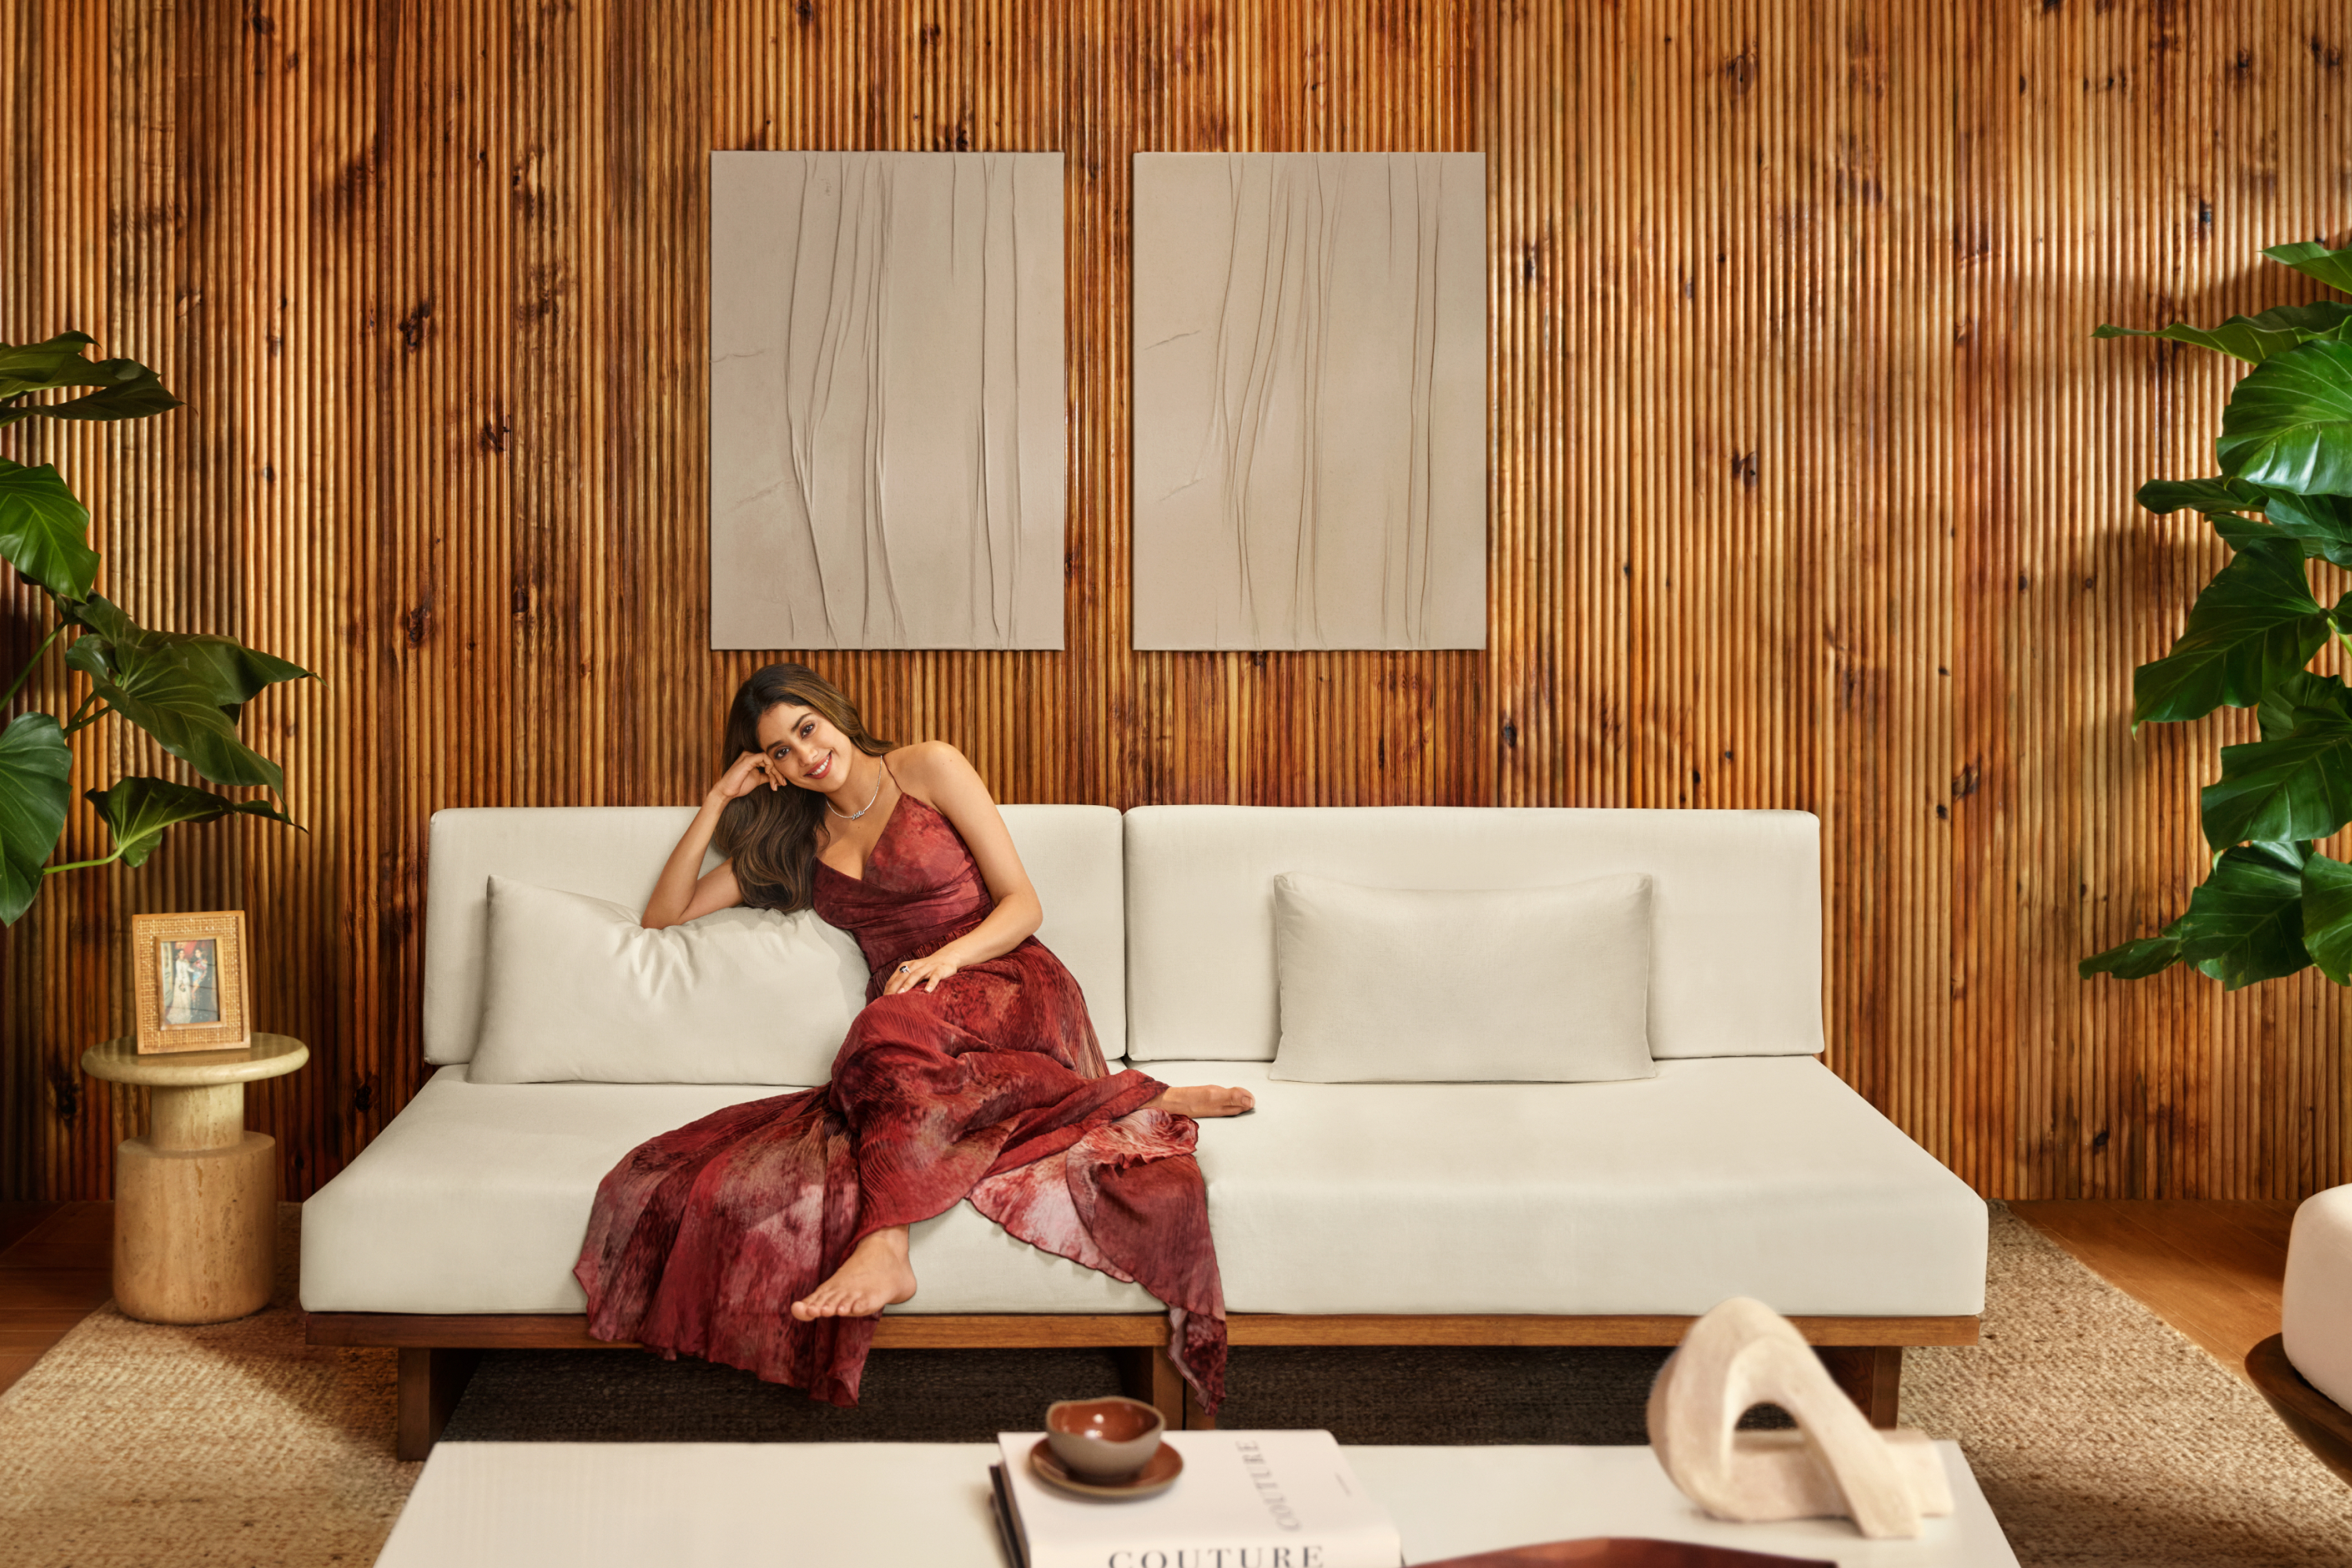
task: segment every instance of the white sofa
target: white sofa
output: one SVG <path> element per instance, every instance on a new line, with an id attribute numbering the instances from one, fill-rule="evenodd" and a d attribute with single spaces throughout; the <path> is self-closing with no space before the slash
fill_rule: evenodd
<path id="1" fill-rule="evenodd" d="M 2291 1430 L 2327 1466 L 2352 1484 L 2352 1184 L 2314 1193 L 2298 1205 L 2293 1223 L 2282 1292 L 2282 1331 L 2253 1347 L 2246 1360 L 2247 1373 Z"/>
<path id="2" fill-rule="evenodd" d="M 1235 1343 L 1674 1343 L 1685 1320 L 1733 1294 L 1755 1295 L 1799 1320 L 1873 1415 L 1890 1425 L 1903 1344 L 1973 1342 L 1983 1291 L 1987 1212 L 1974 1193 L 1822 1066 L 1818 822 L 1807 813 L 1447 808 L 1010 807 L 1004 816 L 1045 908 L 1042 936 L 1080 980 L 1103 1050 L 1171 1083 L 1240 1082 L 1259 1097 L 1255 1115 L 1203 1123 L 1199 1149 Z M 440 812 L 432 826 L 424 1008 L 425 1054 L 439 1069 L 378 1138 L 305 1205 L 301 1293 L 314 1342 L 401 1346 L 404 1452 L 429 1447 L 474 1346 L 586 1343 L 572 1268 L 597 1180 L 635 1143 L 725 1104 L 779 1092 L 773 1086 L 472 1084 L 466 1075 L 480 1007 L 489 875 L 640 904 L 690 812 L 664 808 L 516 808 Z M 1605 1083 L 1318 1084 L 1268 1079 L 1277 1036 L 1272 880 L 1286 870 L 1405 889 L 1546 887 L 1634 869 L 1653 877 L 1652 1079 Z M 885 1319 L 877 1344 L 1112 1343 L 1149 1350 L 1165 1335 L 1158 1304 L 1142 1290 L 1027 1247 L 961 1205 L 913 1233 L 919 1295 Z M 1176 1380 L 1155 1371 L 1144 1391 L 1182 1415 Z"/>

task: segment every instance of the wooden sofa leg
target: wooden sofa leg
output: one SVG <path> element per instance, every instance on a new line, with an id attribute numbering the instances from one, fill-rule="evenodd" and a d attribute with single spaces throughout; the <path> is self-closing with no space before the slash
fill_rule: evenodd
<path id="1" fill-rule="evenodd" d="M 1817 1346 L 1815 1351 L 1834 1381 L 1878 1428 L 1893 1428 L 1898 1425 L 1903 1346 L 1826 1347 Z"/>
<path id="2" fill-rule="evenodd" d="M 1126 1347 L 1120 1353 L 1122 1384 L 1127 1395 L 1154 1405 L 1160 1413 L 1169 1430 L 1184 1429 L 1187 1393 L 1177 1371 L 1161 1346 Z"/>
<path id="3" fill-rule="evenodd" d="M 472 1349 L 405 1347 L 398 1350 L 396 1457 L 403 1461 L 424 1460 L 437 1442 L 480 1357 L 480 1351 Z"/>

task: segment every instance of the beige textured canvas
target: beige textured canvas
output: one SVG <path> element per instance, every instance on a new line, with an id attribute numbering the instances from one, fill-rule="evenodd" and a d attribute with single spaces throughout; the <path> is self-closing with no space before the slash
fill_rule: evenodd
<path id="1" fill-rule="evenodd" d="M 713 648 L 1061 648 L 1066 469 L 1062 154 L 791 152 L 711 154 L 710 489 Z"/>
<path id="2" fill-rule="evenodd" d="M 1486 647 L 1486 449 L 1485 160 L 1477 153 L 1144 153 L 1134 157 L 1134 620 L 1137 648 L 1478 648 Z"/>

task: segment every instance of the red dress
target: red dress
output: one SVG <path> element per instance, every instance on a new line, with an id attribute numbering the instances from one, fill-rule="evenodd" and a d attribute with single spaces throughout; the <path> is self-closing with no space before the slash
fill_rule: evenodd
<path id="1" fill-rule="evenodd" d="M 937 988 L 881 996 L 881 985 L 898 963 L 930 952 L 977 927 L 993 903 L 967 846 L 940 812 L 902 794 L 857 879 L 818 863 L 814 899 L 817 915 L 856 937 L 871 969 L 867 1001 L 836 1055 L 829 1085 L 729 1107 L 635 1148 L 600 1184 L 576 1275 L 588 1295 L 590 1332 L 744 1368 L 835 1405 L 855 1404 L 875 1319 L 795 1320 L 787 1309 L 833 1273 L 869 1232 L 933 1217 L 961 1200 L 1034 1247 L 1143 1287 L 1170 1308 L 1171 1359 L 1210 1410 L 1222 1401 L 1225 1318 L 1190 1117 L 1141 1108 L 1166 1086 L 1131 1068 L 1109 1076 L 1072 974 L 1033 937 L 1002 956 L 965 966 Z"/>

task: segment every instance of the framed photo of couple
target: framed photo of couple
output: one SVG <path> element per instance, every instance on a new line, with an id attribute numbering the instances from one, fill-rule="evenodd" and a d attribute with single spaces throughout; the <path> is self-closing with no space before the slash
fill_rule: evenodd
<path id="1" fill-rule="evenodd" d="M 249 1045 L 246 913 L 238 910 L 133 916 L 131 947 L 139 1053 L 233 1049 Z"/>

